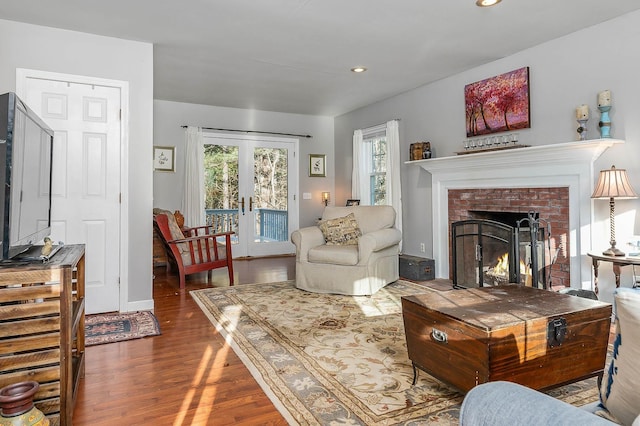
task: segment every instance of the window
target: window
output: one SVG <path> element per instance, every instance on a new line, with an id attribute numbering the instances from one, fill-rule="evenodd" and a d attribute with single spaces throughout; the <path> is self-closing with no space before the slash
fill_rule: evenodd
<path id="1" fill-rule="evenodd" d="M 352 190 L 352 198 L 361 200 L 362 204 L 377 205 L 391 205 L 396 211 L 396 227 L 402 230 L 402 212 L 400 166 L 400 147 L 398 118 L 383 124 L 363 129 L 355 129 L 353 137 Z"/>
<path id="2" fill-rule="evenodd" d="M 390 204 L 388 189 L 388 163 L 389 159 L 387 145 L 387 137 L 386 126 L 376 126 L 378 127 L 368 129 L 362 132 L 360 141 L 356 143 L 359 148 L 355 148 L 354 155 L 358 157 L 354 165 L 354 174 L 356 183 L 358 190 L 351 195 L 357 195 L 363 205 L 386 205 Z"/>
<path id="3" fill-rule="evenodd" d="M 386 135 L 382 135 L 371 138 L 365 139 L 364 142 L 366 148 L 369 153 L 370 159 L 368 163 L 369 185 L 369 199 L 371 205 L 384 205 L 388 204 L 386 195 L 387 191 L 386 187 L 387 165 L 387 150 Z"/>

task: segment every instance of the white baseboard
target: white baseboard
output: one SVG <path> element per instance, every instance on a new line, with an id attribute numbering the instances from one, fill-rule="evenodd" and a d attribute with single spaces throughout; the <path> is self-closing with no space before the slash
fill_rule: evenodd
<path id="1" fill-rule="evenodd" d="M 120 311 L 123 312 L 147 311 L 154 311 L 154 302 L 153 298 L 148 300 L 144 300 L 131 302 L 128 302 L 124 310 Z"/>

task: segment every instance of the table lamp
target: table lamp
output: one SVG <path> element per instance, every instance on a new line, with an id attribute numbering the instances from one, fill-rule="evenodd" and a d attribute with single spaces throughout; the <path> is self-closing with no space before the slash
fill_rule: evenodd
<path id="1" fill-rule="evenodd" d="M 591 198 L 598 199 L 604 199 L 608 198 L 610 201 L 610 243 L 611 247 L 603 252 L 604 255 L 613 256 L 623 256 L 626 254 L 616 247 L 615 232 L 615 199 L 632 199 L 638 197 L 630 183 L 625 169 L 616 169 L 614 165 L 608 170 L 604 170 L 600 171 L 599 178 Z"/>

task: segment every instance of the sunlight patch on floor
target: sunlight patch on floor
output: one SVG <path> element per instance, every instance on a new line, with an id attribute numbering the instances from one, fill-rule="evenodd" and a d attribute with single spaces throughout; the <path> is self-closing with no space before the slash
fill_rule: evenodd
<path id="1" fill-rule="evenodd" d="M 215 363 L 215 359 L 212 363 L 213 350 L 212 346 L 208 345 L 202 357 L 191 384 L 191 387 L 185 396 L 176 418 L 173 424 L 175 426 L 180 426 L 184 424 L 185 418 L 189 408 L 196 396 L 197 389 L 203 389 L 195 416 L 196 418 L 202 415 L 207 419 L 212 409 L 214 395 L 207 395 L 212 392 L 215 394 L 215 386 L 210 389 L 206 386 L 206 379 L 203 381 L 206 371 L 210 369 Z M 206 414 L 201 411 L 206 409 Z M 219 352 L 216 356 L 222 355 Z M 206 399 L 205 404 L 202 403 Z"/>

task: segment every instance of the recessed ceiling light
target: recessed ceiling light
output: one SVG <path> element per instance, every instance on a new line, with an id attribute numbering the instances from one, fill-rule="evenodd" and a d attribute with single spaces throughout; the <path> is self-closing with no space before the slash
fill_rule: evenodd
<path id="1" fill-rule="evenodd" d="M 476 3 L 477 6 L 482 7 L 489 7 L 497 4 L 500 3 L 501 0 L 477 0 Z"/>
<path id="2" fill-rule="evenodd" d="M 366 67 L 358 66 L 357 67 L 351 68 L 351 71 L 355 73 L 361 73 L 367 71 L 367 69 Z"/>

